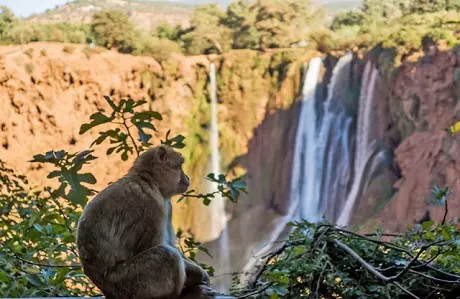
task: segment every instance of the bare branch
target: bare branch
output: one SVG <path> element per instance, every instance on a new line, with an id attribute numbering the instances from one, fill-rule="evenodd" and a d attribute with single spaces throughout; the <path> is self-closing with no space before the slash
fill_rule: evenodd
<path id="1" fill-rule="evenodd" d="M 55 265 L 39 263 L 33 262 L 25 259 L 15 254 L 15 258 L 23 262 L 28 264 L 37 266 L 42 267 L 61 268 L 80 269 L 81 269 L 81 266 L 77 265 Z"/>
<path id="2" fill-rule="evenodd" d="M 392 283 L 397 286 L 400 289 L 406 293 L 414 298 L 420 299 L 421 298 L 412 293 L 408 290 L 402 286 L 402 285 L 395 281 L 395 282 Z"/>

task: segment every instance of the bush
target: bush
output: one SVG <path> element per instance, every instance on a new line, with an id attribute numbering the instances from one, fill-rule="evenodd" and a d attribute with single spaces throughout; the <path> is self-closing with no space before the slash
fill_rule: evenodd
<path id="1" fill-rule="evenodd" d="M 87 46 L 82 49 L 83 54 L 85 55 L 87 59 L 90 59 L 93 55 L 102 53 L 107 50 L 101 47 L 93 47 Z"/>
<path id="2" fill-rule="evenodd" d="M 34 49 L 32 48 L 28 48 L 28 49 L 24 51 L 25 56 L 26 54 L 30 59 L 34 59 L 33 58 Z"/>
<path id="3" fill-rule="evenodd" d="M 160 62 L 164 61 L 168 59 L 172 53 L 182 53 L 180 45 L 176 42 L 167 39 L 161 38 L 152 37 L 148 38 L 140 39 L 136 45 L 136 49 L 134 53 L 136 55 L 145 55 L 152 56 L 156 61 Z"/>
<path id="4" fill-rule="evenodd" d="M 135 40 L 138 33 L 137 32 L 126 14 L 121 11 L 113 10 L 105 11 L 94 14 L 91 27 L 98 44 L 110 49 L 113 48 L 117 48 L 120 52 L 129 53 L 133 51 L 135 47 Z"/>
<path id="5" fill-rule="evenodd" d="M 86 42 L 87 37 L 84 31 L 78 30 L 79 31 L 75 31 L 69 32 L 68 37 L 68 41 L 72 43 L 79 43 L 81 44 Z"/>
<path id="6" fill-rule="evenodd" d="M 67 45 L 63 47 L 63 52 L 66 53 L 70 54 L 74 52 L 75 51 L 75 47 L 73 46 Z"/>

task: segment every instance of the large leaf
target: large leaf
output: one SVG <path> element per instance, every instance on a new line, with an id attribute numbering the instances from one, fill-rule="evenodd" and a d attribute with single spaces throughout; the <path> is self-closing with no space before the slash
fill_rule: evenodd
<path id="1" fill-rule="evenodd" d="M 79 134 L 83 134 L 92 128 L 105 123 L 108 123 L 115 119 L 115 115 L 112 115 L 109 117 L 100 112 L 98 112 L 90 116 L 91 122 L 87 124 L 83 124 L 80 128 Z"/>
<path id="2" fill-rule="evenodd" d="M 119 106 L 118 106 L 113 102 L 109 96 L 104 96 L 104 98 L 109 104 L 114 111 L 119 112 L 120 109 Z"/>
<path id="3" fill-rule="evenodd" d="M 78 178 L 80 182 L 91 184 L 95 184 L 97 181 L 93 174 L 89 173 L 84 173 L 86 174 L 78 174 Z"/>

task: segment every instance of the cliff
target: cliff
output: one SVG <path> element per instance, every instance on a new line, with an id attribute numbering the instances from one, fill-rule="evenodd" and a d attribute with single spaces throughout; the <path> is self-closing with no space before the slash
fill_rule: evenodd
<path id="1" fill-rule="evenodd" d="M 387 50 L 376 54 L 372 52 L 368 58 L 376 60 L 381 76 L 377 84 L 375 96 L 379 98 L 375 108 L 377 112 L 375 136 L 394 152 L 394 167 L 397 171 L 396 181 L 388 193 L 378 201 L 370 197 L 364 198 L 355 216 L 354 223 L 361 222 L 365 219 L 372 219 L 389 231 L 404 231 L 407 224 L 413 224 L 420 220 L 428 210 L 432 220 L 441 221 L 444 213 L 444 207 L 430 205 L 431 189 L 436 185 L 440 187 L 449 187 L 454 193 L 449 199 L 449 211 L 448 218 L 452 219 L 460 215 L 460 203 L 457 198 L 460 193 L 460 138 L 449 134 L 442 130 L 460 120 L 460 50 L 433 49 L 429 51 L 415 53 L 405 59 L 399 67 L 392 66 L 392 52 Z"/>
<path id="2" fill-rule="evenodd" d="M 220 102 L 218 112 L 220 124 L 222 167 L 233 175 L 248 173 L 248 178 L 258 178 L 262 174 L 257 170 L 271 164 L 284 171 L 274 178 L 284 182 L 282 188 L 265 188 L 266 184 L 260 186 L 260 180 L 249 179 L 250 196 L 243 199 L 248 205 L 264 201 L 263 197 L 274 192 L 271 197 L 282 201 L 287 191 L 290 163 L 290 143 L 295 130 L 296 109 L 291 106 L 299 89 L 302 64 L 317 53 L 301 50 L 261 53 L 254 51 L 233 51 L 221 56 L 196 56 L 192 57 L 174 56 L 166 63 L 160 64 L 150 57 L 135 57 L 97 48 L 91 49 L 83 46 L 43 43 L 35 43 L 22 47 L 16 46 L 0 47 L 0 158 L 27 175 L 32 183 L 40 186 L 54 184 L 45 177 L 51 169 L 26 162 L 35 154 L 60 149 L 72 152 L 83 150 L 97 137 L 97 132 L 78 135 L 80 125 L 88 121 L 93 112 L 109 108 L 103 99 L 103 95 L 110 95 L 116 101 L 122 98 L 147 99 L 151 108 L 163 114 L 164 120 L 157 124 L 160 133 L 153 138 L 156 144 L 169 128 L 173 133 L 186 135 L 186 147 L 182 152 L 186 159 L 185 171 L 191 176 L 193 188 L 205 192 L 202 182 L 208 170 L 208 129 L 209 117 L 208 73 L 210 62 L 214 62 L 218 70 L 217 78 Z M 200 240 L 207 240 L 207 231 L 212 225 L 210 211 L 199 200 L 189 200 L 175 206 L 175 225 L 191 231 Z M 106 146 L 95 146 L 97 159 L 86 170 L 94 173 L 98 181 L 94 189 L 99 190 L 125 173 L 131 162 L 123 162 L 116 156 L 105 156 Z M 252 151 L 261 142 L 269 142 L 266 147 L 271 149 L 255 159 L 260 150 Z M 275 167 L 268 174 L 266 182 L 271 182 Z M 249 156 L 245 163 L 238 163 L 238 157 Z M 278 139 L 288 135 L 287 143 L 280 143 Z M 280 158 L 278 152 L 286 152 Z M 229 205 L 229 211 L 236 206 Z"/>

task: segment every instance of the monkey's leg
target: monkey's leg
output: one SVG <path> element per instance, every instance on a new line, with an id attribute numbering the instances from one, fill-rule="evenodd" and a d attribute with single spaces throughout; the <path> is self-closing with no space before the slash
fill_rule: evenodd
<path id="1" fill-rule="evenodd" d="M 185 285 L 186 288 L 191 287 L 193 287 L 201 284 L 205 284 L 209 286 L 210 283 L 208 274 L 198 265 L 191 261 L 186 258 L 184 258 L 186 276 Z"/>
<path id="2" fill-rule="evenodd" d="M 118 264 L 107 271 L 107 282 L 113 284 L 117 292 L 117 298 L 147 299 L 162 298 L 179 298 L 185 281 L 185 268 L 183 259 L 179 253 L 175 248 L 168 246 L 159 246 L 149 249 L 137 255 L 131 259 Z"/>
<path id="3" fill-rule="evenodd" d="M 199 285 L 194 287 L 190 288 L 180 296 L 180 299 L 213 299 L 217 293 L 214 291 L 208 286 L 203 285 Z"/>

